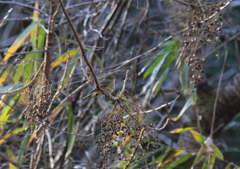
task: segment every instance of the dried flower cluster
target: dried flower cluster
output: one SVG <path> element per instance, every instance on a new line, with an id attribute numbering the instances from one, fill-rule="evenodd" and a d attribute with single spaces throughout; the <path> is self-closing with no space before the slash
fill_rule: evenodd
<path id="1" fill-rule="evenodd" d="M 219 33 L 221 32 L 223 23 L 222 17 L 220 11 L 227 5 L 224 3 L 216 5 L 188 5 L 188 9 L 191 13 L 191 17 L 188 21 L 186 26 L 186 30 L 184 34 L 185 37 L 183 49 L 181 56 L 185 58 L 185 60 L 189 66 L 191 71 L 191 83 L 195 84 L 200 81 L 200 80 L 204 71 L 203 62 L 205 62 L 205 58 L 203 58 L 203 54 L 202 49 L 214 44 L 219 41 Z"/>
<path id="2" fill-rule="evenodd" d="M 102 157 L 101 164 L 100 168 L 109 168 L 112 163 L 119 161 L 124 161 L 130 164 L 134 156 L 138 155 L 139 151 L 138 147 L 143 143 L 143 139 L 146 128 L 144 124 L 138 122 L 143 122 L 144 118 L 140 114 L 136 114 L 130 117 L 126 112 L 127 111 L 133 115 L 135 111 L 131 107 L 124 105 L 124 110 L 117 110 L 111 112 L 106 115 L 100 120 L 102 127 L 102 131 L 98 137 L 96 143 L 97 147 L 100 151 Z M 140 153 L 143 154 L 143 152 Z"/>
<path id="3" fill-rule="evenodd" d="M 37 133 L 37 138 L 41 137 L 45 127 L 44 126 L 44 121 L 46 121 L 46 117 L 48 116 L 46 110 L 46 108 L 48 104 L 51 99 L 51 94 L 50 87 L 44 75 L 41 77 L 45 79 L 43 79 L 41 84 L 39 85 L 34 86 L 30 87 L 34 89 L 31 90 L 28 90 L 29 93 L 28 98 L 28 109 L 27 116 L 25 116 L 32 124 L 36 125 Z"/>

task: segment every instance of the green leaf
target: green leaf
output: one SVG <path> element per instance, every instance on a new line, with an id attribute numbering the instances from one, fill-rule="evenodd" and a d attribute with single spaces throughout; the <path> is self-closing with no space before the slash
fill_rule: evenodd
<path id="1" fill-rule="evenodd" d="M 10 146 L 7 146 L 6 151 L 8 155 L 8 158 L 15 162 L 16 162 L 16 159 L 12 150 Z M 9 162 L 9 169 L 17 169 L 17 167 L 13 164 Z"/>
<path id="2" fill-rule="evenodd" d="M 197 101 L 197 94 L 196 90 L 193 90 L 193 92 L 191 92 L 191 97 L 190 95 L 192 105 L 196 105 Z"/>
<path id="3" fill-rule="evenodd" d="M 13 57 L 13 55 L 25 41 L 29 36 L 30 34 L 38 24 L 38 22 L 34 22 L 32 23 L 27 27 L 25 28 L 14 42 L 10 47 L 6 53 L 5 57 L 4 57 L 3 61 L 7 61 L 12 55 Z"/>
<path id="4" fill-rule="evenodd" d="M 215 157 L 211 156 L 210 157 L 206 159 L 202 167 L 202 169 L 212 169 L 214 166 L 215 161 Z"/>
<path id="5" fill-rule="evenodd" d="M 30 131 L 29 129 L 26 133 L 24 138 L 22 142 L 21 143 L 21 144 L 18 155 L 17 167 L 21 167 L 20 166 L 22 163 L 25 151 L 26 151 L 27 145 L 30 138 Z"/>
<path id="6" fill-rule="evenodd" d="M 162 168 L 164 166 L 171 161 L 173 161 L 173 157 L 174 158 L 183 153 L 184 151 L 185 153 L 185 150 L 179 149 L 172 149 L 172 152 L 169 152 L 167 156 L 164 158 L 161 164 Z"/>
<path id="7" fill-rule="evenodd" d="M 188 161 L 191 156 L 192 156 L 189 152 L 189 154 L 184 155 L 179 158 L 176 160 L 172 162 L 171 162 L 163 167 L 164 168 L 168 168 L 169 169 L 173 167 L 177 167 L 178 165 L 187 161 L 187 159 Z"/>
<path id="8" fill-rule="evenodd" d="M 189 84 L 188 79 L 188 77 L 189 67 L 183 59 L 180 64 L 179 73 L 179 79 L 181 86 L 182 90 L 185 91 L 188 89 L 188 82 Z"/>
<path id="9" fill-rule="evenodd" d="M 154 81 L 158 73 L 158 72 L 163 64 L 165 60 L 168 55 L 168 53 L 164 54 L 166 55 L 160 55 L 160 57 L 153 63 L 145 73 L 143 77 L 144 78 L 148 77 L 151 74 L 150 78 L 148 79 L 146 83 L 143 87 L 142 93 L 145 93 L 147 89 Z M 160 60 L 158 64 L 158 62 L 155 62 L 157 61 Z"/>
<path id="10" fill-rule="evenodd" d="M 117 167 L 126 167 L 128 165 L 129 161 L 124 161 L 120 162 L 120 163 L 115 166 Z"/>
<path id="11" fill-rule="evenodd" d="M 79 49 L 72 49 L 74 50 L 70 50 L 67 52 L 58 57 L 55 61 L 51 63 L 51 69 L 52 69 L 64 62 L 68 59 L 73 57 L 74 56 L 79 53 Z"/>
<path id="12" fill-rule="evenodd" d="M 169 68 L 167 68 L 160 76 L 158 80 L 155 84 L 153 88 L 153 90 L 155 95 L 158 94 L 159 90 L 160 90 L 162 85 L 168 74 L 169 70 Z"/>
<path id="13" fill-rule="evenodd" d="M 162 66 L 166 58 L 168 57 L 169 53 L 170 52 L 164 52 L 164 54 L 160 54 L 157 58 L 153 63 L 147 70 L 144 74 L 143 77 L 144 79 L 148 77 L 150 75 L 154 77 L 155 77 Z"/>
<path id="14" fill-rule="evenodd" d="M 143 87 L 142 93 L 145 93 L 146 91 L 152 84 L 155 80 L 156 78 L 160 79 L 156 82 L 155 86 L 155 90 L 152 91 L 156 94 L 160 89 L 162 84 L 166 77 L 167 76 L 170 65 L 172 64 L 175 59 L 179 45 L 179 40 L 172 40 L 163 44 L 162 47 L 164 47 L 164 48 L 160 50 L 160 51 L 154 58 L 147 62 L 147 63 L 141 70 L 139 74 L 141 74 L 144 70 L 145 72 L 143 76 L 144 79 L 148 78 L 147 82 L 146 83 Z"/>
<path id="15" fill-rule="evenodd" d="M 148 61 L 147 62 L 146 64 L 141 70 L 138 74 L 139 77 L 143 72 L 145 72 L 147 68 L 151 65 L 158 56 L 154 56 L 156 57 L 152 58 Z"/>
<path id="16" fill-rule="evenodd" d="M 10 99 L 10 103 L 9 104 L 4 106 L 1 112 L 0 119 L 1 119 L 0 122 L 0 129 L 4 127 L 4 126 L 8 120 L 11 114 L 11 113 L 13 110 L 14 105 L 17 103 L 19 98 L 20 98 L 20 94 L 18 93 L 16 94 Z"/>
<path id="17" fill-rule="evenodd" d="M 205 137 L 201 134 L 193 130 L 190 130 L 191 133 L 194 138 L 198 143 L 203 144 L 204 144 L 204 142 L 206 139 L 206 137 Z"/>
<path id="18" fill-rule="evenodd" d="M 195 159 L 196 155 L 192 155 L 194 156 L 190 156 L 187 160 L 180 164 L 175 167 L 171 168 L 174 169 L 186 169 L 192 167 L 193 163 Z"/>
<path id="19" fill-rule="evenodd" d="M 203 146 L 202 145 L 198 152 L 196 156 L 192 165 L 193 166 L 197 164 L 203 159 L 205 155 L 202 154 L 205 153 L 205 150 Z"/>
<path id="20" fill-rule="evenodd" d="M 31 76 L 34 72 L 33 67 L 34 69 L 34 62 L 33 62 L 35 54 L 33 53 L 29 53 L 31 54 L 27 54 L 25 59 L 24 60 L 28 61 L 26 62 L 26 66 L 24 67 L 23 80 L 24 84 L 26 84 L 31 80 L 30 78 Z"/>
<path id="21" fill-rule="evenodd" d="M 20 127 L 22 128 L 18 128 L 14 130 L 2 137 L 1 136 L 0 143 L 1 144 L 8 139 L 8 138 L 21 132 L 24 130 L 25 130 L 26 127 Z"/>
<path id="22" fill-rule="evenodd" d="M 136 164 L 140 166 L 144 164 L 146 160 L 147 161 L 152 161 L 152 159 L 155 159 L 162 156 L 163 155 L 167 152 L 171 150 L 172 149 L 163 145 L 163 147 L 153 152 L 149 152 L 145 155 L 140 158 L 140 159 L 135 161 L 129 166 L 130 168 L 136 165 Z M 149 165 L 153 165 L 154 163 L 155 162 L 150 162 Z"/>
<path id="23" fill-rule="evenodd" d="M 186 128 L 181 128 L 175 129 L 169 132 L 169 133 L 174 134 L 183 132 L 195 129 L 195 127 L 188 127 Z"/>
<path id="24" fill-rule="evenodd" d="M 177 117 L 170 119 L 173 121 L 177 121 L 185 112 L 191 105 L 191 101 L 189 98 L 180 112 Z"/>
<path id="25" fill-rule="evenodd" d="M 72 133 L 74 133 L 74 126 L 75 126 L 73 113 L 72 106 L 73 105 L 69 104 L 68 109 L 68 127 L 67 132 Z M 72 151 L 72 147 L 73 149 L 75 139 L 75 135 L 69 134 L 68 134 L 67 138 L 67 142 L 68 146 L 67 147 L 67 151 L 66 156 L 68 156 Z"/>
<path id="26" fill-rule="evenodd" d="M 212 153 L 214 157 L 216 157 L 218 159 L 223 160 L 224 158 L 222 153 L 217 146 L 213 144 L 213 146 L 212 144 L 214 152 Z"/>

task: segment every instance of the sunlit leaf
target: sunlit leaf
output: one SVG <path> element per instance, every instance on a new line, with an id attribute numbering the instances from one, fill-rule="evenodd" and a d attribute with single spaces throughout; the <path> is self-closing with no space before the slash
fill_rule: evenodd
<path id="1" fill-rule="evenodd" d="M 184 169 L 191 168 L 195 159 L 196 155 L 192 155 L 194 156 L 191 156 L 185 161 L 181 163 L 175 167 L 171 168 L 174 169 Z M 163 168 L 166 169 L 168 168 Z"/>
<path id="2" fill-rule="evenodd" d="M 117 167 L 126 167 L 128 165 L 129 161 L 124 161 L 120 162 L 120 163 L 115 166 Z"/>
<path id="3" fill-rule="evenodd" d="M 7 105 L 5 105 L 1 112 L 0 119 L 1 119 L 0 122 L 0 129 L 3 128 L 3 127 L 6 123 L 11 114 L 11 113 L 14 109 L 13 110 L 13 106 L 17 103 L 20 96 L 20 94 L 16 93 L 18 94 L 14 94 L 16 95 L 10 99 L 10 103 Z"/>
<path id="4" fill-rule="evenodd" d="M 58 114 L 67 104 L 61 104 L 61 105 L 57 107 L 52 111 L 53 113 L 49 116 L 48 120 L 49 122 L 53 120 L 52 119 L 56 117 Z"/>
<path id="5" fill-rule="evenodd" d="M 175 129 L 169 132 L 169 133 L 176 134 L 174 133 L 179 133 L 191 130 L 195 129 L 195 127 L 188 127 L 186 128 L 181 128 Z"/>
<path id="6" fill-rule="evenodd" d="M 198 143 L 203 144 L 204 144 L 204 142 L 206 139 L 206 137 L 205 137 L 201 134 L 193 130 L 190 130 L 191 133 L 194 138 Z"/>
<path id="7" fill-rule="evenodd" d="M 8 71 L 4 71 L 0 78 L 0 85 L 1 87 L 4 81 L 5 83 L 5 81 L 8 76 Z"/>
<path id="8" fill-rule="evenodd" d="M 214 154 L 212 155 L 218 159 L 223 160 L 224 158 L 222 153 L 217 146 L 213 144 L 213 146 L 212 144 L 214 152 L 210 154 Z"/>
<path id="9" fill-rule="evenodd" d="M 161 165 L 161 167 L 173 160 L 173 158 L 183 153 L 184 151 L 185 153 L 185 150 L 177 149 L 173 149 L 174 151 L 169 154 L 163 161 Z"/>
<path id="10" fill-rule="evenodd" d="M 79 49 L 72 49 L 74 50 L 69 50 L 69 51 L 63 54 L 56 59 L 56 61 L 52 62 L 51 66 L 51 70 L 52 69 L 56 67 L 67 60 L 68 59 L 74 56 L 79 53 Z"/>
<path id="11" fill-rule="evenodd" d="M 192 156 L 189 152 L 189 154 L 184 155 L 179 158 L 176 160 L 172 160 L 172 162 L 170 162 L 163 167 L 161 168 L 167 169 L 165 168 L 169 168 L 169 169 L 173 167 L 177 167 L 178 165 L 187 161 L 187 159 L 188 161 L 191 156 Z"/>
<path id="12" fill-rule="evenodd" d="M 14 42 L 7 51 L 5 56 L 3 60 L 3 61 L 7 61 L 19 48 L 23 43 L 29 36 L 34 29 L 38 24 L 38 22 L 34 22 L 32 23 L 26 28 L 25 28 Z"/>
<path id="13" fill-rule="evenodd" d="M 2 137 L 1 136 L 0 143 L 1 144 L 8 139 L 8 138 L 21 132 L 26 128 L 24 127 L 20 127 L 22 128 L 18 128 L 5 135 Z"/>
<path id="14" fill-rule="evenodd" d="M 8 158 L 15 162 L 16 162 L 16 157 L 15 157 L 13 152 L 11 148 L 12 147 L 7 146 L 6 151 L 8 155 Z M 9 169 L 17 169 L 17 167 L 13 164 L 9 162 Z"/>
<path id="15" fill-rule="evenodd" d="M 33 13 L 33 21 L 38 21 L 39 17 L 39 11 L 38 10 L 34 10 Z M 35 3 L 35 7 L 34 5 L 35 9 L 39 9 L 39 4 L 37 0 Z"/>
<path id="16" fill-rule="evenodd" d="M 177 117 L 170 119 L 173 121 L 177 121 L 185 112 L 191 105 L 191 101 L 189 98 L 180 112 Z"/>

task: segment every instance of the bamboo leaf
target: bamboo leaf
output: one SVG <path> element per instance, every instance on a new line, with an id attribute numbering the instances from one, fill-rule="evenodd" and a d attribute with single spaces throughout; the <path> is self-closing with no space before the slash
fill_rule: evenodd
<path id="1" fill-rule="evenodd" d="M 69 105 L 68 108 L 68 127 L 67 131 L 70 133 L 74 133 L 74 126 L 75 126 L 73 114 L 72 108 L 70 103 Z M 67 143 L 68 144 L 66 156 L 68 156 L 71 152 L 74 145 L 75 137 L 75 135 L 72 135 L 68 134 L 67 139 L 68 140 Z"/>
<path id="2" fill-rule="evenodd" d="M 13 55 L 25 41 L 29 36 L 34 29 L 38 24 L 38 22 L 34 22 L 32 23 L 23 31 L 22 32 L 10 47 L 7 51 L 5 56 L 3 60 L 3 61 L 7 61 L 9 58 L 13 56 Z"/>
<path id="3" fill-rule="evenodd" d="M 56 61 L 52 62 L 51 66 L 51 70 L 52 69 L 56 67 L 67 60 L 67 59 L 71 58 L 77 54 L 79 53 L 79 49 L 73 49 L 75 50 L 70 50 L 67 52 L 58 57 L 58 59 Z"/>
<path id="4" fill-rule="evenodd" d="M 192 100 L 188 99 L 184 106 L 177 117 L 170 119 L 173 121 L 177 121 L 185 112 L 191 105 L 191 101 Z"/>
<path id="5" fill-rule="evenodd" d="M 10 137 L 19 133 L 23 131 L 24 129 L 25 131 L 25 127 L 20 127 L 22 128 L 18 128 L 14 130 L 2 137 L 1 136 L 0 143 L 1 144 Z"/>
<path id="6" fill-rule="evenodd" d="M 170 133 L 174 134 L 183 132 L 195 129 L 195 127 L 188 127 L 186 128 L 181 128 L 175 129 L 169 132 Z"/>
<path id="7" fill-rule="evenodd" d="M 24 154 L 26 150 L 27 145 L 30 137 L 30 131 L 29 129 L 26 133 L 24 138 L 22 142 L 21 143 L 21 144 L 18 155 L 18 158 L 17 165 L 18 163 L 17 167 L 19 167 L 22 163 Z"/>

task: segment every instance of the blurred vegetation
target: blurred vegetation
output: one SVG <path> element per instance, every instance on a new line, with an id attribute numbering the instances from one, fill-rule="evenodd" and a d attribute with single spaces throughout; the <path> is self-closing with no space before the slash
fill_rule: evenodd
<path id="1" fill-rule="evenodd" d="M 181 1 L 177 0 L 169 1 L 131 0 L 112 1 L 108 0 L 90 1 L 79 0 L 71 1 L 63 1 L 62 7 L 59 0 L 44 1 L 40 0 L 0 1 L 0 127 L 0 168 L 98 168 L 162 168 L 166 169 L 207 168 L 239 168 L 239 137 L 240 121 L 239 116 L 240 106 L 239 41 L 240 31 L 238 18 L 240 5 L 238 1 Z M 111 74 L 116 77 L 115 90 L 111 95 L 105 94 L 100 96 L 84 98 L 104 77 Z M 63 11 L 67 12 L 69 20 Z"/>

